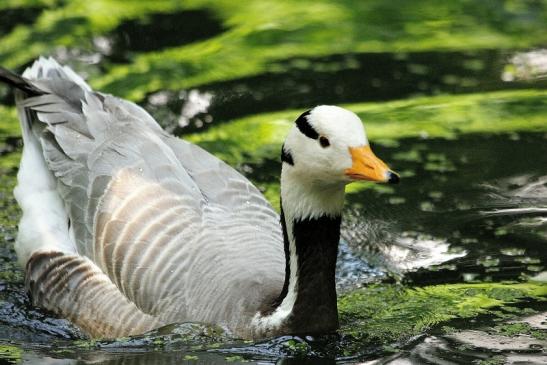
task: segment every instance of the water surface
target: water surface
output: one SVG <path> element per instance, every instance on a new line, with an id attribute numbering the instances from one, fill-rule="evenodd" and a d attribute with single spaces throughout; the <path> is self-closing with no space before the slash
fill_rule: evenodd
<path id="1" fill-rule="evenodd" d="M 334 2 L 323 1 L 286 3 L 255 0 L 244 6 L 222 1 L 215 5 L 196 0 L 184 5 L 167 1 L 144 3 L 101 3 L 91 10 L 91 2 L 9 2 L 0 6 L 0 36 L 0 64 L 21 70 L 38 54 L 51 54 L 85 75 L 95 87 L 138 101 L 167 129 L 206 148 L 251 178 L 277 208 L 280 145 L 295 116 L 318 103 L 345 104 L 364 119 L 374 151 L 403 176 L 399 186 L 365 184 L 349 186 L 337 272 L 341 329 L 337 334 L 319 337 L 289 336 L 253 343 L 227 337 L 221 330 L 197 324 L 172 325 L 135 338 L 91 342 L 67 322 L 30 305 L 13 249 L 19 212 L 12 195 L 21 147 L 11 92 L 0 85 L 0 305 L 0 363 L 59 364 L 216 364 L 235 363 L 268 364 L 459 364 L 546 363 L 547 333 L 546 275 L 547 253 L 547 65 L 545 27 L 547 7 L 540 1 L 439 2 L 422 0 L 411 3 L 402 1 Z"/>

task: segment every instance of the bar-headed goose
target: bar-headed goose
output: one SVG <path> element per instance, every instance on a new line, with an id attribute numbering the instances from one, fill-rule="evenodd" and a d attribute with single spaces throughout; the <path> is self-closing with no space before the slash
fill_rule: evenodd
<path id="1" fill-rule="evenodd" d="M 295 333 L 323 333 L 337 330 L 338 324 L 335 279 L 335 268 L 345 185 L 357 179 L 396 183 L 399 179 L 370 149 L 361 121 L 353 112 L 334 106 L 318 106 L 300 115 L 282 147 L 281 196 L 281 219 L 259 191 L 242 175 L 204 150 L 164 132 L 149 114 L 133 103 L 92 90 L 75 72 L 51 59 L 40 58 L 20 77 L 4 69 L 0 69 L 0 79 L 17 88 L 16 102 L 21 122 L 24 146 L 15 195 L 23 211 L 15 249 L 21 264 L 26 267 L 26 284 L 34 304 L 43 307 L 71 320 L 93 337 L 111 337 L 138 334 L 169 323 L 189 321 L 217 324 L 244 338 L 252 338 Z"/>

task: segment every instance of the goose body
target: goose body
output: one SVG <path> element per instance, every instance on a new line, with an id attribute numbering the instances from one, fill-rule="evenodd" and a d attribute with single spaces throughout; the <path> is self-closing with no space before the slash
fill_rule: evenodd
<path id="1" fill-rule="evenodd" d="M 235 170 L 201 148 L 165 133 L 148 113 L 136 105 L 113 96 L 93 91 L 85 81 L 71 70 L 52 59 L 41 58 L 23 73 L 22 78 L 5 73 L 3 79 L 17 88 L 16 103 L 21 121 L 24 146 L 15 196 L 23 211 L 15 249 L 21 264 L 26 268 L 26 284 L 34 304 L 43 307 L 71 320 L 92 337 L 115 337 L 142 333 L 169 323 L 190 321 L 217 324 L 243 338 L 255 338 L 291 332 L 323 332 L 337 329 L 336 297 L 334 273 L 344 186 L 351 180 L 352 153 L 340 153 L 346 164 L 344 178 L 312 189 L 323 176 L 311 176 L 309 184 L 290 184 L 301 175 L 298 148 L 302 148 L 298 133 L 317 144 L 320 135 L 305 136 L 302 131 L 308 127 L 309 112 L 289 136 L 283 148 L 282 199 L 282 220 L 255 186 Z M 349 136 L 352 145 L 368 145 L 361 123 L 356 116 L 360 134 Z M 321 112 L 311 111 L 317 121 L 341 110 L 327 108 Z M 376 180 L 390 180 L 389 172 Z"/>

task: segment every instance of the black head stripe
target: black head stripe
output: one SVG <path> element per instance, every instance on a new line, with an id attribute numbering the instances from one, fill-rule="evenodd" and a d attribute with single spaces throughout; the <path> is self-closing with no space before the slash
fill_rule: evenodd
<path id="1" fill-rule="evenodd" d="M 300 131 L 302 133 L 308 137 L 312 139 L 318 139 L 319 135 L 313 128 L 310 124 L 308 120 L 308 117 L 311 111 L 312 110 L 308 110 L 298 117 L 295 123 Z"/>
<path id="2" fill-rule="evenodd" d="M 290 152 L 286 151 L 285 148 L 284 143 L 281 150 L 281 161 L 284 162 L 285 162 L 291 165 L 294 165 L 294 161 L 292 155 L 291 156 Z"/>

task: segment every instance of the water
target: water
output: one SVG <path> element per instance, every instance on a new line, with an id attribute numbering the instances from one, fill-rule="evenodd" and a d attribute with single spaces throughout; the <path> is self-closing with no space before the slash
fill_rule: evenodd
<path id="1" fill-rule="evenodd" d="M 314 58 L 294 58 L 271 65 L 270 70 L 255 76 L 234 80 L 203 85 L 199 89 L 200 95 L 215 95 L 205 113 L 197 113 L 185 123 L 184 128 L 176 128 L 177 133 L 186 133 L 208 127 L 216 123 L 250 114 L 293 108 L 305 108 L 324 103 L 335 104 L 368 101 L 380 101 L 446 93 L 460 94 L 470 92 L 529 88 L 531 83 L 523 80 L 505 81 L 501 77 L 514 51 L 500 50 L 479 50 L 451 52 L 419 52 L 351 53 Z M 180 120 L 180 113 L 190 96 L 184 93 L 160 91 L 149 95 L 145 104 L 146 108 L 160 117 L 164 126 L 170 128 Z M 547 81 L 537 81 L 534 85 L 547 87 Z"/>
<path id="2" fill-rule="evenodd" d="M 547 364 L 547 288 L 533 279 L 545 278 L 547 262 L 547 127 L 545 33 L 546 5 L 535 1 L 487 1 L 471 4 L 462 0 L 444 4 L 423 0 L 414 2 L 411 8 L 406 2 L 326 2 L 284 4 L 255 0 L 248 6 L 195 4 L 188 8 L 163 2 L 151 8 L 143 3 L 127 7 L 113 2 L 90 9 L 83 4 L 61 4 L 66 14 L 33 2 L 0 6 L 0 63 L 20 70 L 38 53 L 52 54 L 90 78 L 94 86 L 135 100 L 151 112 L 166 129 L 198 143 L 229 162 L 257 184 L 274 205 L 278 204 L 279 147 L 293 116 L 318 103 L 348 103 L 365 121 L 374 151 L 403 176 L 397 187 L 366 184 L 349 187 L 337 271 L 341 328 L 338 334 L 319 337 L 289 336 L 253 343 L 227 338 L 220 329 L 196 324 L 172 325 L 135 338 L 90 342 L 71 324 L 30 305 L 12 247 L 19 213 L 12 195 L 21 143 L 13 111 L 13 94 L 0 86 L 0 271 L 0 363 L 59 364 L 194 364 L 248 363 L 253 364 Z"/>
<path id="3" fill-rule="evenodd" d="M 467 252 L 464 256 L 450 261 L 450 268 L 442 269 L 435 275 L 419 271 L 409 275 L 423 283 L 434 282 L 435 277 L 442 277 L 443 282 L 465 280 L 466 275 L 472 275 L 475 279 L 514 280 L 523 275 L 531 275 L 544 269 L 547 255 L 543 247 L 546 237 L 545 208 L 547 204 L 545 167 L 547 163 L 546 135 L 542 134 L 520 134 L 516 135 L 470 135 L 454 140 L 405 140 L 397 147 L 390 160 L 396 161 L 410 155 L 417 156 L 415 162 L 405 161 L 404 166 L 414 174 L 406 178 L 404 183 L 391 194 L 378 195 L 367 191 L 350 197 L 350 201 L 363 201 L 363 210 L 369 219 L 388 220 L 395 223 L 389 227 L 390 234 L 399 235 L 406 232 L 410 240 L 425 240 L 424 234 L 430 236 L 430 242 L 442 241 L 450 244 L 452 252 Z M 364 236 L 362 245 L 373 245 Z M 396 236 L 384 240 L 397 240 Z M 384 151 L 385 155 L 390 156 L 390 151 Z"/>

